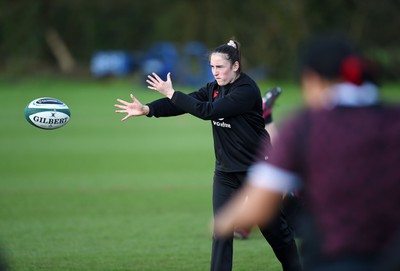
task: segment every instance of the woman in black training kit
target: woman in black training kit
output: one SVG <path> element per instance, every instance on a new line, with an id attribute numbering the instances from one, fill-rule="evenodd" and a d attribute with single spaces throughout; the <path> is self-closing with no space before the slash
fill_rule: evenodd
<path id="1" fill-rule="evenodd" d="M 214 146 L 216 161 L 213 188 L 213 209 L 214 215 L 243 184 L 248 169 L 259 155 L 258 151 L 261 141 L 271 141 L 265 129 L 262 114 L 262 98 L 257 84 L 247 75 L 241 71 L 239 43 L 231 39 L 227 44 L 220 45 L 210 54 L 210 64 L 215 81 L 209 83 L 197 91 L 189 94 L 174 90 L 169 72 L 165 82 L 156 74 L 149 75 L 146 81 L 149 88 L 157 91 L 167 97 L 152 102 L 146 105 L 142 104 L 131 94 L 132 103 L 120 99 L 116 100 L 120 103 L 115 105 L 117 113 L 127 113 L 123 121 L 133 116 L 163 117 L 174 116 L 188 113 L 201 119 L 211 121 L 213 132 Z M 293 234 L 286 222 L 285 217 L 281 214 L 274 223 L 267 227 L 260 230 L 273 249 L 274 253 L 281 263 L 284 270 L 301 270 Z M 233 235 L 228 238 L 213 238 L 211 266 L 211 271 L 223 271 L 232 269 Z"/>

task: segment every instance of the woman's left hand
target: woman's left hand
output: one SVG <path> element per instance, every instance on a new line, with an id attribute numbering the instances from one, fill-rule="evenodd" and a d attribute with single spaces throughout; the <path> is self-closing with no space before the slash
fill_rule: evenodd
<path id="1" fill-rule="evenodd" d="M 170 73 L 167 74 L 167 80 L 163 81 L 157 74 L 153 72 L 152 75 L 148 75 L 148 79 L 145 81 L 149 84 L 148 89 L 152 89 L 157 91 L 163 95 L 171 99 L 174 93 L 175 92 L 173 88 L 172 83 L 170 76 Z"/>

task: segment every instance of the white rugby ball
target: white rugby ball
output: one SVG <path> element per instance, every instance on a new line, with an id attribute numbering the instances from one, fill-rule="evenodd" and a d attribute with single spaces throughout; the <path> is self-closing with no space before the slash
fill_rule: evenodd
<path id="1" fill-rule="evenodd" d="M 33 100 L 29 103 L 25 109 L 24 114 L 27 121 L 34 126 L 38 128 L 49 130 L 59 128 L 65 125 L 69 122 L 71 116 L 69 107 L 61 101 L 57 99 L 49 97 L 44 97 Z"/>

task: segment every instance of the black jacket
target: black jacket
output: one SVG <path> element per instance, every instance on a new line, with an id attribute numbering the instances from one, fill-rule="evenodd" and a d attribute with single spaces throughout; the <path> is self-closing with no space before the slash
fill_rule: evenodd
<path id="1" fill-rule="evenodd" d="M 188 113 L 204 120 L 211 120 L 213 132 L 215 156 L 216 156 L 216 169 L 225 172 L 236 172 L 247 171 L 248 167 L 258 158 L 260 144 L 261 140 L 266 140 L 269 144 L 269 136 L 264 127 L 264 121 L 262 117 L 262 100 L 259 88 L 255 82 L 243 72 L 238 79 L 233 83 L 221 87 L 215 81 L 209 83 L 204 87 L 195 92 L 188 94 L 176 91 L 171 99 L 166 98 L 160 99 L 148 104 L 150 111 L 148 117 L 162 117 L 173 116 Z"/>

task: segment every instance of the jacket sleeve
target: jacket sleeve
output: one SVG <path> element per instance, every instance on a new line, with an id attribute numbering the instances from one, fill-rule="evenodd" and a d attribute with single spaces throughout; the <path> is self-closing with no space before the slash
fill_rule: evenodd
<path id="1" fill-rule="evenodd" d="M 167 117 L 181 115 L 187 113 L 189 113 L 183 109 L 177 106 L 168 98 L 161 98 L 163 99 L 159 99 L 147 104 L 149 107 L 149 112 L 148 117 Z M 195 100 L 202 101 L 204 101 L 208 99 L 207 91 L 207 87 L 204 87 L 199 90 L 185 95 L 191 97 Z"/>
<path id="2" fill-rule="evenodd" d="M 173 105 L 170 99 L 168 98 L 161 98 L 163 99 L 159 99 L 147 104 L 149 108 L 149 112 L 146 117 L 157 117 L 155 118 L 162 117 L 175 116 L 180 115 L 185 113 L 184 111 Z"/>
<path id="3" fill-rule="evenodd" d="M 178 91 L 175 92 L 171 100 L 172 103 L 178 108 L 199 118 L 206 120 L 229 117 L 242 114 L 252 109 L 258 96 L 260 95 L 259 91 L 253 87 L 247 84 L 236 87 L 223 97 L 214 101 L 203 101 L 191 96 Z"/>

